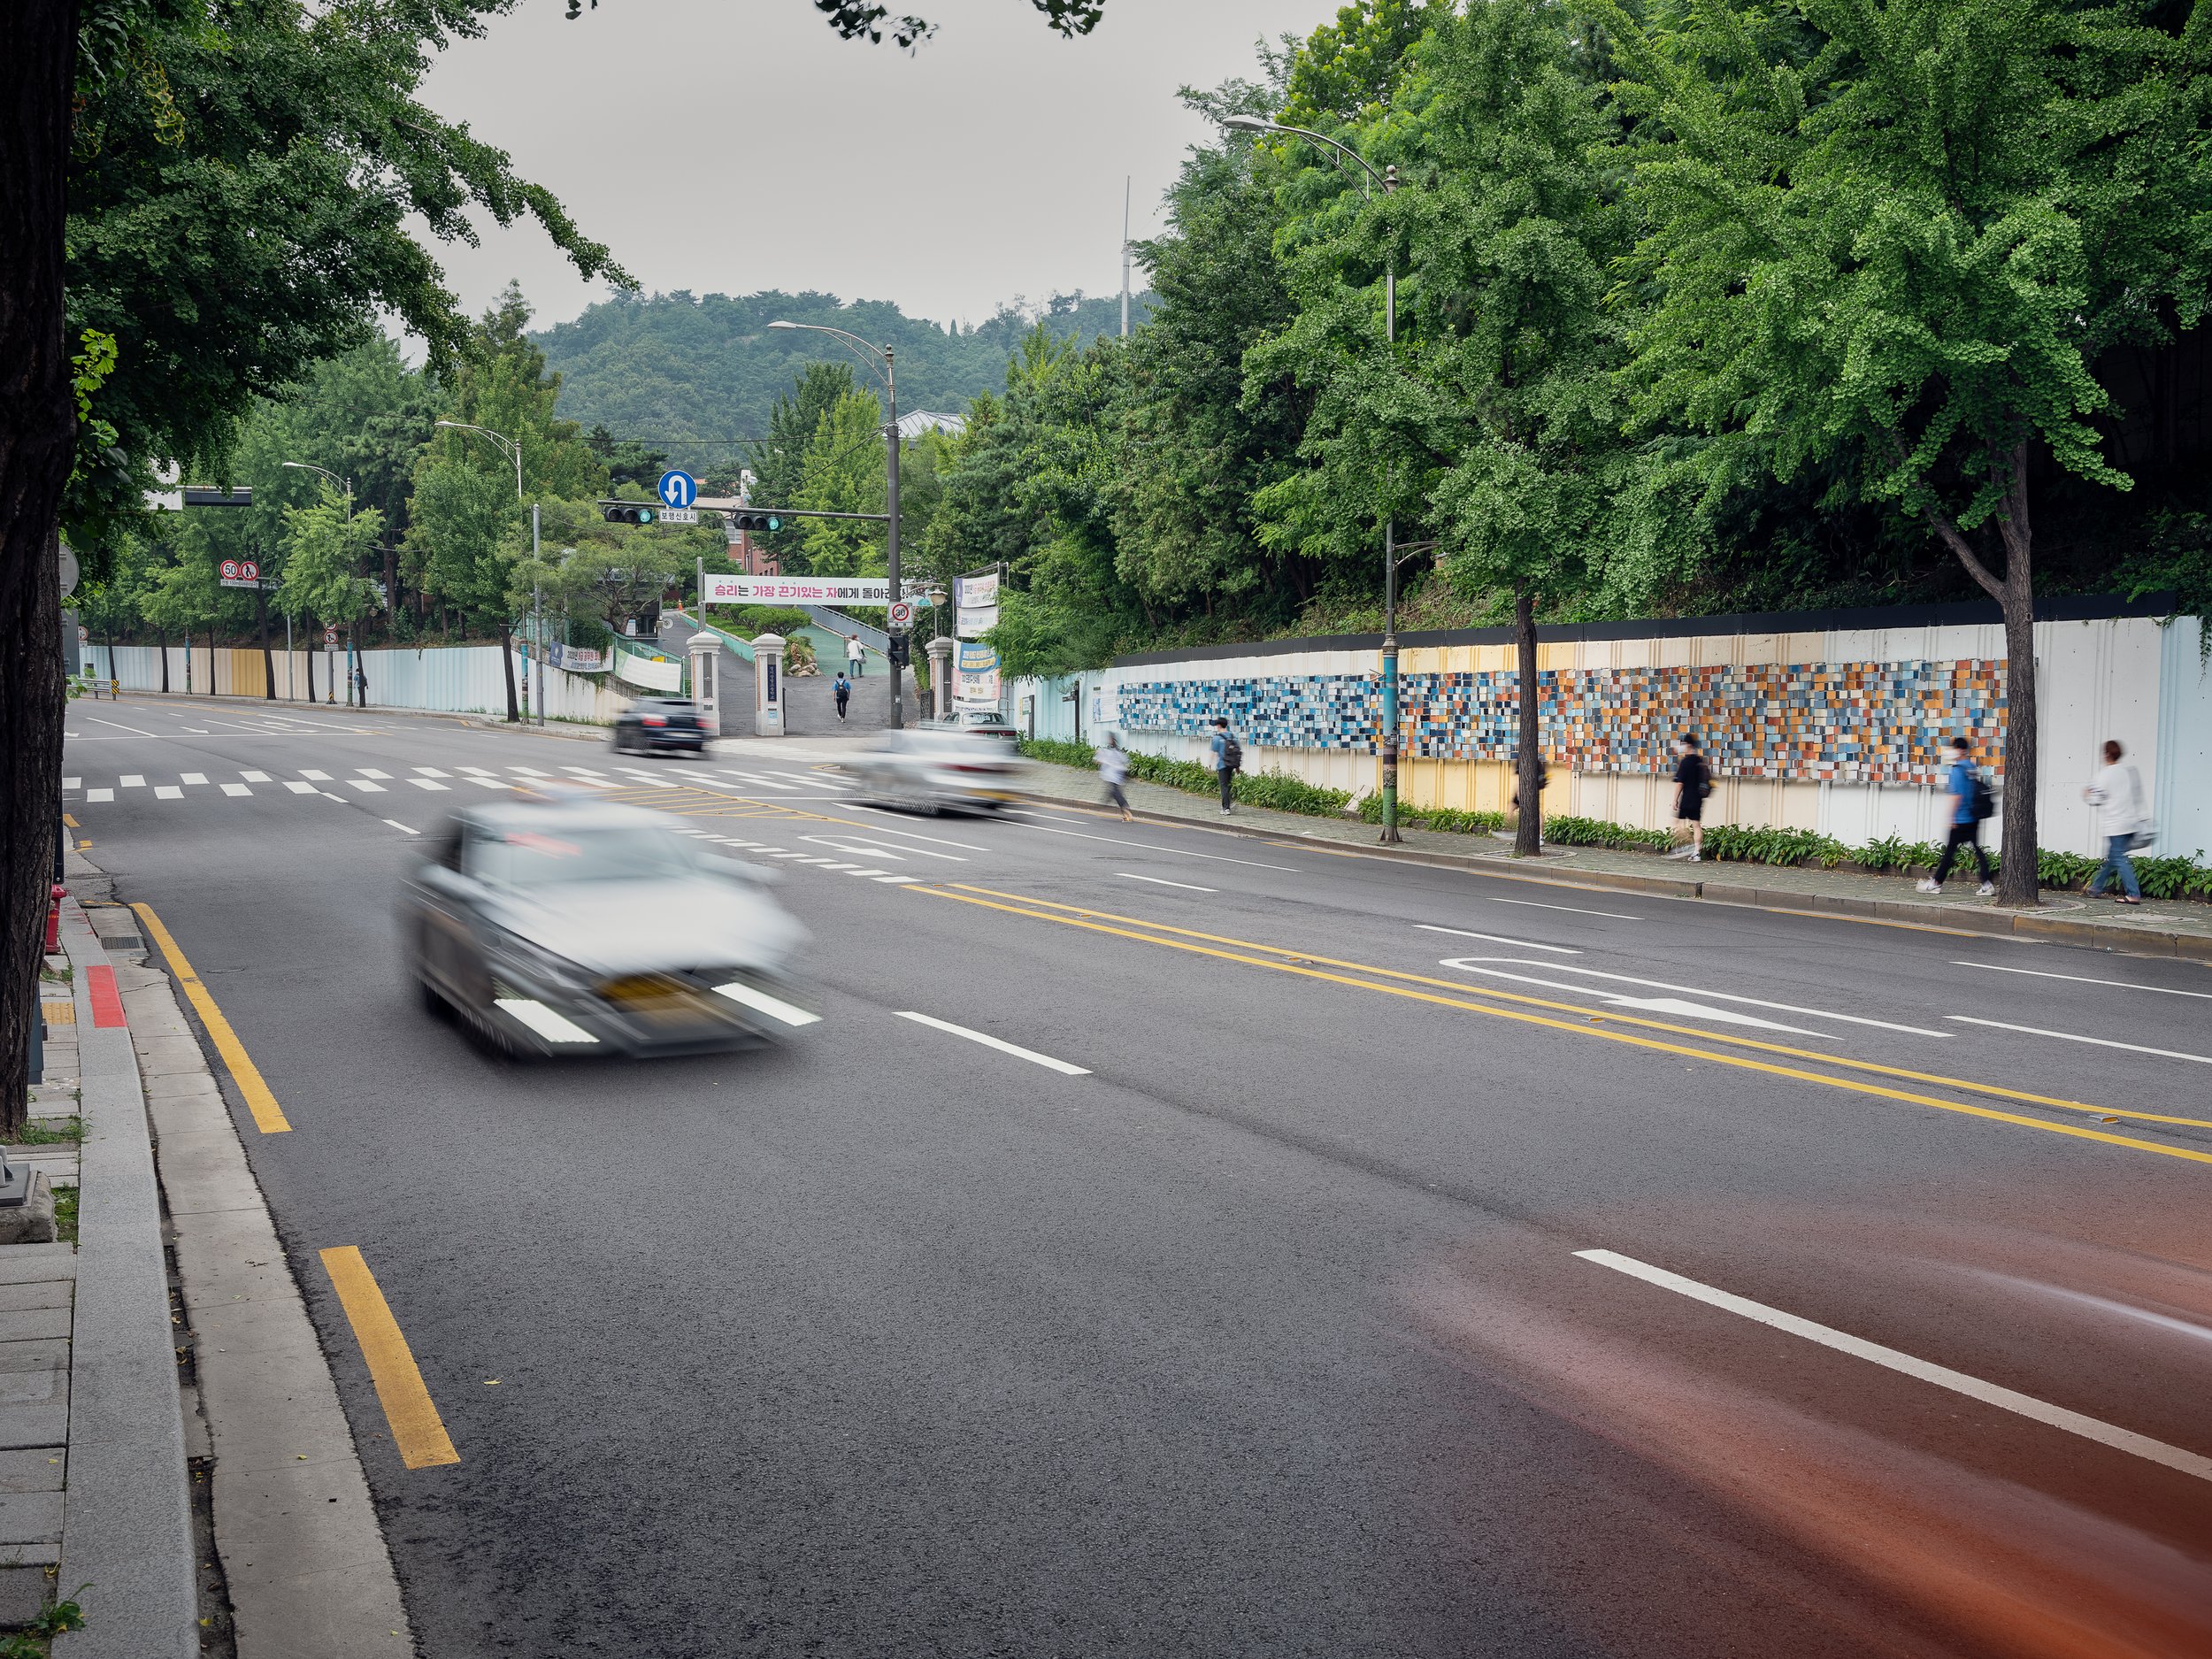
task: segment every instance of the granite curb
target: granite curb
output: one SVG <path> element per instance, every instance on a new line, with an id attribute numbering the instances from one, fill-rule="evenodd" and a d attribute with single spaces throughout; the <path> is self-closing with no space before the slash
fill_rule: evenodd
<path id="1" fill-rule="evenodd" d="M 188 1659 L 200 1652 L 199 1611 L 185 1437 L 151 1137 L 131 1033 L 126 1025 L 96 1024 L 87 985 L 93 970 L 115 967 L 76 901 L 65 901 L 60 936 L 76 985 L 81 1118 L 80 1226 L 68 1404 L 67 1477 L 57 1586 L 65 1598 L 84 1584 L 87 1625 L 54 1638 L 54 1652 L 66 1659 Z"/>
<path id="2" fill-rule="evenodd" d="M 1564 864 L 1546 872 L 1505 867 L 1507 854 L 1465 854 L 1418 848 L 1353 844 L 1289 825 L 1189 817 L 1135 806 L 1132 813 L 1138 821 L 1257 840 L 1287 849 L 1322 850 L 1333 856 L 1456 870 L 1545 886 L 1615 890 L 1799 914 L 1826 914 L 2212 962 L 2212 936 L 1975 905 L 1917 902 L 1909 899 L 1771 888 L 1744 881 L 1618 871 Z M 1033 789 L 1015 792 L 1017 798 L 1033 804 L 1102 810 L 1094 795 L 1056 795 Z"/>

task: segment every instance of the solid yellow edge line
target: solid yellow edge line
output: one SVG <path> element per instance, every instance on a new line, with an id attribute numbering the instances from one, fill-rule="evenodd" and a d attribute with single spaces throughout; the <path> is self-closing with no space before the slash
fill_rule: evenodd
<path id="1" fill-rule="evenodd" d="M 403 1463 L 410 1469 L 457 1463 L 460 1460 L 426 1386 L 411 1349 L 357 1247 L 345 1246 L 322 1249 L 320 1257 L 354 1333 Z"/>
<path id="2" fill-rule="evenodd" d="M 227 1021 L 163 923 L 145 902 L 131 905 L 166 956 L 177 979 L 216 1044 L 259 1131 L 265 1134 L 290 1132 L 292 1125 Z"/>
<path id="3" fill-rule="evenodd" d="M 939 887 L 915 886 L 909 890 L 1222 959 L 1561 1031 L 1939 1110 L 2209 1164 L 2212 1154 L 2159 1144 L 1956 1102 L 1949 1102 L 1861 1081 L 1800 1070 L 1740 1056 L 1722 1054 L 1482 1003 L 1477 1003 L 1217 949 L 983 899 Z"/>
<path id="4" fill-rule="evenodd" d="M 1071 906 L 967 884 L 950 884 L 972 892 L 1125 923 L 1142 928 L 1278 954 L 1387 978 L 1579 1015 L 1597 1020 L 1640 1027 L 1913 1081 L 1933 1084 L 2012 1101 L 2108 1117 L 2212 1128 L 2212 1120 L 2113 1109 L 2059 1097 L 2050 1097 L 1940 1074 L 1933 1074 L 1693 1027 L 1506 991 L 1482 985 L 1444 979 L 1325 956 L 1311 952 L 1215 935 L 1084 907 Z"/>

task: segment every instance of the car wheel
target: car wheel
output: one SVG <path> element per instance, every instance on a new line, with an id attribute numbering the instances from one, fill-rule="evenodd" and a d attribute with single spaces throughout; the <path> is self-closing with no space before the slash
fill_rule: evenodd
<path id="1" fill-rule="evenodd" d="M 416 982 L 417 994 L 423 1011 L 435 1018 L 445 1019 L 450 1012 L 450 1006 L 442 994 L 434 987 L 427 978 L 419 978 Z"/>

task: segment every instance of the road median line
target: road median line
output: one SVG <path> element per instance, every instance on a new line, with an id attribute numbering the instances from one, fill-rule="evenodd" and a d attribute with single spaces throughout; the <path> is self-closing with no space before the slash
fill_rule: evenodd
<path id="1" fill-rule="evenodd" d="M 1636 1025 L 1678 1033 L 1705 1042 L 1735 1042 L 1783 1053 L 1799 1052 L 1624 1016 L 1469 987 L 1346 963 L 1355 971 L 1449 987 L 1457 991 L 1580 1013 L 1586 1024 L 1512 1009 L 1328 972 L 1307 964 L 1324 959 L 1262 945 L 1244 948 L 1273 951 L 1285 959 L 1271 959 L 1160 936 L 1162 933 L 1190 931 L 1148 924 L 1158 931 L 1141 933 L 1072 915 L 1056 915 L 1024 906 L 1049 901 L 1023 901 L 1010 905 L 943 887 L 914 887 L 910 891 L 1216 958 L 1623 1044 L 1864 1094 L 2211 1165 L 2212 1154 L 1888 1087 L 1869 1082 L 1601 1028 L 1601 1024 Z M 1883 1071 L 1889 1069 L 1817 1055 L 1817 1062 Z M 2006 1093 L 1948 1079 L 1929 1078 L 1940 1085 Z M 2070 1110 L 2096 1110 L 2079 1102 L 2062 1102 Z"/>
<path id="2" fill-rule="evenodd" d="M 131 906 L 164 953 L 177 980 L 215 1043 L 259 1131 L 265 1134 L 289 1133 L 292 1125 L 230 1025 L 170 933 L 149 905 L 141 902 Z"/>

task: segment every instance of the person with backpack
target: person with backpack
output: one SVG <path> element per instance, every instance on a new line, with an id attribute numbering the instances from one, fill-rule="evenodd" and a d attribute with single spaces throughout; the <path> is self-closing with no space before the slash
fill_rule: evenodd
<path id="1" fill-rule="evenodd" d="M 1217 717 L 1212 722 L 1214 732 L 1210 741 L 1213 767 L 1219 778 L 1222 815 L 1228 816 L 1233 813 L 1233 778 L 1241 766 L 1241 749 L 1225 718 Z"/>
<path id="2" fill-rule="evenodd" d="M 848 706 L 852 684 L 841 670 L 834 680 L 833 687 L 836 714 L 841 722 L 848 718 Z"/>
<path id="3" fill-rule="evenodd" d="M 1118 809 L 1124 822 L 1133 821 L 1133 816 L 1125 793 L 1125 783 L 1129 772 L 1129 754 L 1118 745 L 1117 735 L 1110 731 L 1096 755 L 1098 768 L 1110 803 Z"/>
<path id="4" fill-rule="evenodd" d="M 1948 827 L 1947 841 L 1932 876 L 1917 883 L 1918 892 L 1939 895 L 1944 879 L 1964 849 L 1971 852 L 1980 876 L 1978 896 L 1990 897 L 1995 894 L 1988 856 L 1979 843 L 1980 826 L 1993 812 L 1993 795 L 1970 759 L 1970 746 L 1964 737 L 1954 737 L 1949 744 L 1953 760 L 1946 779 Z"/>
<path id="5" fill-rule="evenodd" d="M 1701 755 L 1701 741 L 1694 733 L 1686 731 L 1678 734 L 1674 747 L 1678 761 L 1672 778 L 1678 787 L 1673 818 L 1678 830 L 1686 830 L 1688 839 L 1665 856 L 1701 863 L 1701 817 L 1705 801 L 1713 790 L 1709 766 Z"/>
<path id="6" fill-rule="evenodd" d="M 2117 741 L 2108 741 L 2101 746 L 2105 763 L 2084 790 L 2084 799 L 2097 806 L 2097 829 L 2106 841 L 2106 857 L 2092 879 L 2087 890 L 2091 897 L 2101 895 L 2109 879 L 2116 879 L 2125 890 L 2114 895 L 2118 902 L 2128 905 L 2140 904 L 2140 886 L 2128 853 L 2133 847 L 2148 842 L 2139 778 L 2133 768 L 2121 764 L 2125 749 Z"/>

